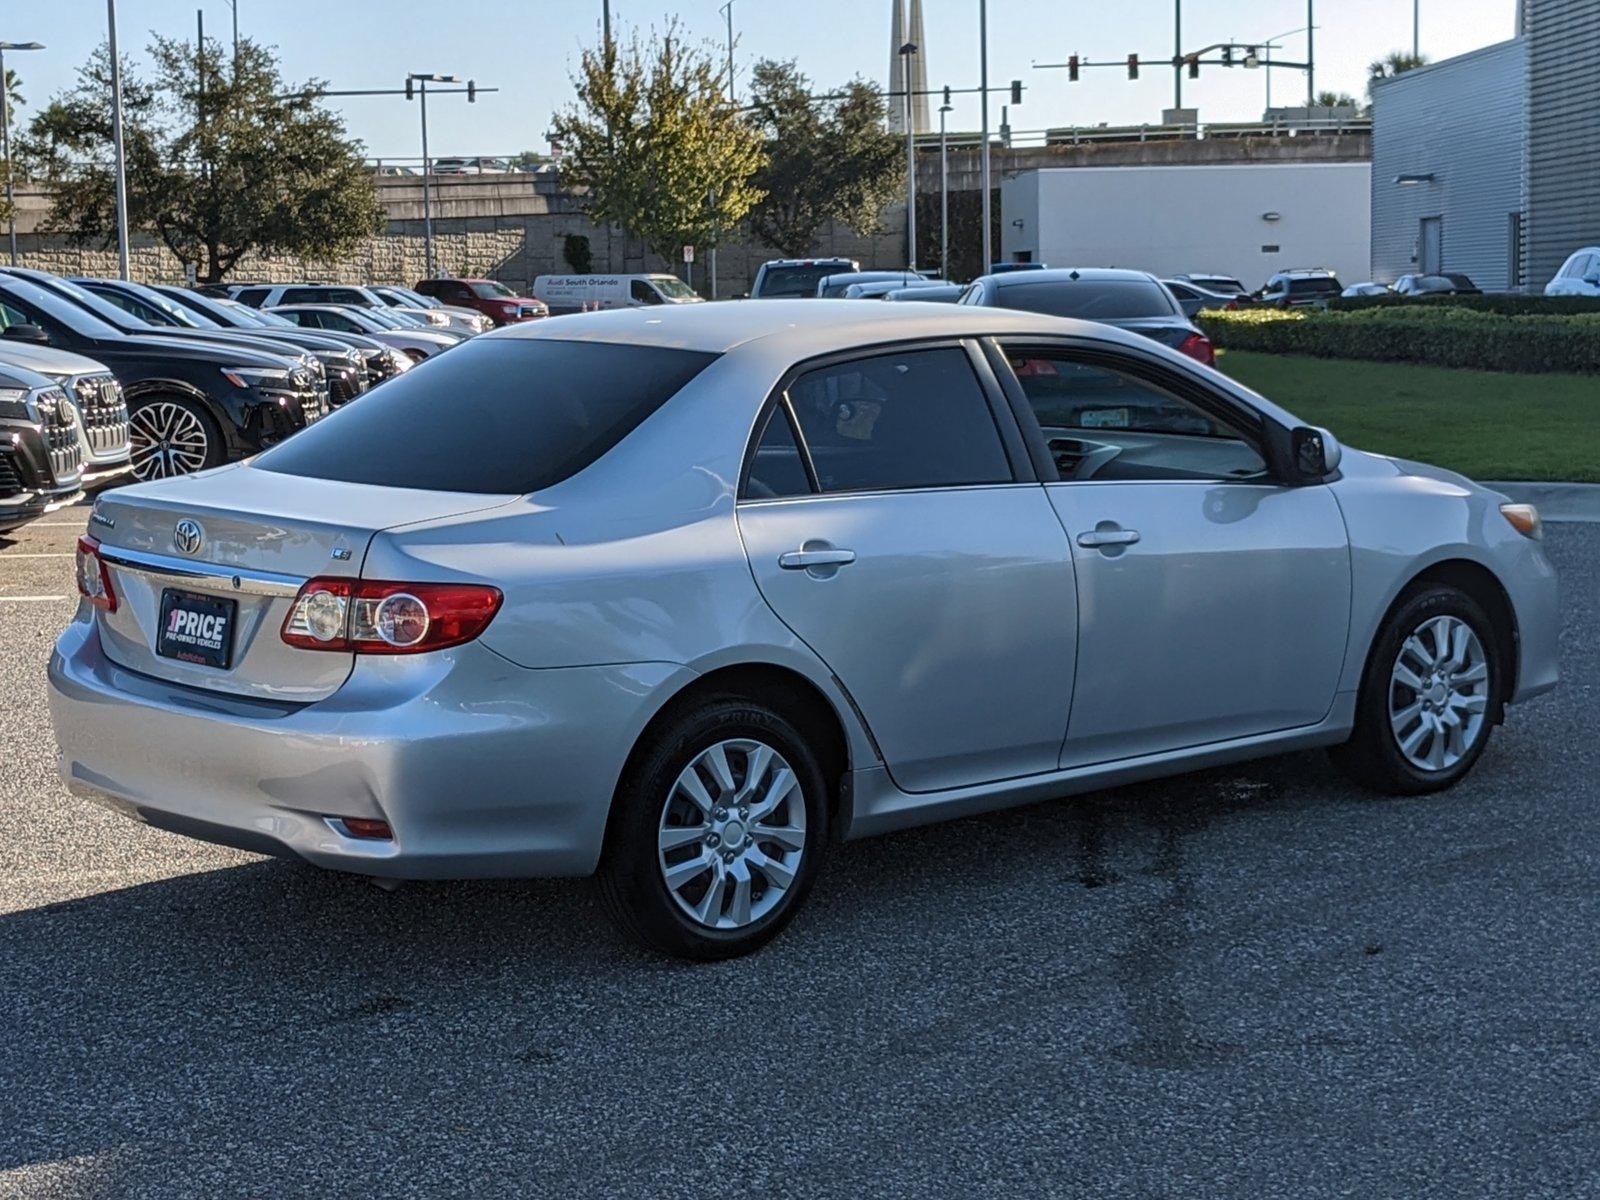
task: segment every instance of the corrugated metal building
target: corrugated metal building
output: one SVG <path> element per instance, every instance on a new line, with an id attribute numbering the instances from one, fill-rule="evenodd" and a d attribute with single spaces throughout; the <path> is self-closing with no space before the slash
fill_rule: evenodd
<path id="1" fill-rule="evenodd" d="M 1519 0 L 1519 34 L 1512 40 L 1407 73 L 1374 87 L 1371 277 L 1386 283 L 1405 273 L 1447 270 L 1469 274 L 1483 288 L 1540 291 L 1574 249 L 1600 241 L 1600 0 Z"/>
<path id="2" fill-rule="evenodd" d="M 1373 145 L 1371 266 L 1373 279 L 1389 284 L 1404 273 L 1448 270 L 1467 273 L 1484 289 L 1503 290 L 1516 286 L 1516 245 L 1524 199 L 1527 132 L 1527 39 L 1518 38 L 1402 75 L 1375 88 Z"/>
<path id="3" fill-rule="evenodd" d="M 1529 57 L 1529 113 L 1527 217 L 1527 265 L 1529 282 L 1541 289 L 1575 249 L 1600 244 L 1600 0 L 1524 0 L 1523 22 Z"/>

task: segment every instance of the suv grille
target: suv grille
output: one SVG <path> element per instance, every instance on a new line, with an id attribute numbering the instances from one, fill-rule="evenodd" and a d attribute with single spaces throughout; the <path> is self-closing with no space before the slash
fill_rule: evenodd
<path id="1" fill-rule="evenodd" d="M 78 438 L 72 413 L 64 391 L 54 403 L 40 402 L 40 413 L 54 484 L 59 487 L 67 487 L 75 484 L 81 475 L 83 463 L 83 445 Z"/>
<path id="2" fill-rule="evenodd" d="M 128 414 L 120 384 L 112 375 L 81 375 L 72 384 L 89 454 L 92 458 L 122 454 L 127 450 L 129 437 Z"/>
<path id="3" fill-rule="evenodd" d="M 12 455 L 8 453 L 0 453 L 0 498 L 13 496 L 24 491 L 23 484 Z"/>
<path id="4" fill-rule="evenodd" d="M 319 386 L 311 371 L 302 368 L 292 371 L 290 379 L 291 385 L 298 398 L 305 425 L 309 426 L 328 413 L 328 393 L 325 386 Z"/>
<path id="5" fill-rule="evenodd" d="M 329 407 L 337 408 L 364 393 L 367 389 L 367 375 L 363 368 L 358 375 L 354 370 L 347 374 L 342 372 L 329 375 Z"/>

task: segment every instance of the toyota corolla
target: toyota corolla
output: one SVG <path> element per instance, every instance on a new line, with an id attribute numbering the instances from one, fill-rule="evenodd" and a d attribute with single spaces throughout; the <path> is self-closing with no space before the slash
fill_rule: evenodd
<path id="1" fill-rule="evenodd" d="M 692 958 L 718 958 L 755 949 L 795 915 L 831 841 L 1277 752 L 1321 746 L 1372 788 L 1413 795 L 1449 787 L 1473 768 L 1509 706 L 1556 685 L 1556 591 L 1536 512 L 1446 471 L 1351 450 L 1215 371 L 1136 333 L 1035 314 L 969 307 L 778 301 L 615 311 L 516 325 L 465 343 L 248 462 L 102 495 L 77 552 L 81 606 L 49 663 L 51 706 L 70 787 L 164 830 L 385 879 L 596 874 L 622 925 L 654 948 Z"/>

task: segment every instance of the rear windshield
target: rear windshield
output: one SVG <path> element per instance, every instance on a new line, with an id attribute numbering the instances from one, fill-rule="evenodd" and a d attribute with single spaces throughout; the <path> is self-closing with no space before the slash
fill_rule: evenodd
<path id="1" fill-rule="evenodd" d="M 1336 293 L 1343 289 L 1336 278 L 1325 276 L 1320 277 L 1296 278 L 1290 280 L 1288 290 L 1291 295 L 1322 294 Z"/>
<path id="2" fill-rule="evenodd" d="M 254 466 L 280 473 L 361 484 L 487 494 L 524 494 L 556 484 L 595 462 L 708 365 L 716 355 L 668 348 L 537 339 L 474 339 L 425 362 L 254 459 Z"/>
<path id="3" fill-rule="evenodd" d="M 811 297 L 816 295 L 818 282 L 826 275 L 839 273 L 839 266 L 831 265 L 774 267 L 766 269 L 761 278 L 758 293 L 759 297 Z"/>
<path id="4" fill-rule="evenodd" d="M 1050 315 L 1099 320 L 1172 316 L 1175 307 L 1166 290 L 1157 282 L 1141 279 L 1026 282 L 1020 280 L 998 284 L 994 289 L 998 306 Z"/>

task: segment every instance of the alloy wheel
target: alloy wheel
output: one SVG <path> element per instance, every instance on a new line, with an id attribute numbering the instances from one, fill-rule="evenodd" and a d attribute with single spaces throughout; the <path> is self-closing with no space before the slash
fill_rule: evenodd
<path id="1" fill-rule="evenodd" d="M 739 738 L 720 741 L 700 752 L 679 774 L 664 803 L 658 829 L 658 865 L 667 888 L 679 908 L 699 925 L 722 930 L 742 929 L 762 919 L 779 905 L 796 878 L 806 845 L 806 810 L 801 787 L 793 769 L 775 749 L 755 739 Z"/>
<path id="2" fill-rule="evenodd" d="M 1414 767 L 1429 774 L 1449 770 L 1466 758 L 1484 734 L 1489 706 L 1489 669 L 1484 645 L 1471 626 L 1456 616 L 1438 615 L 1424 622 L 1403 642 L 1391 672 L 1388 709 L 1391 729 L 1401 754 Z"/>
<path id="3" fill-rule="evenodd" d="M 169 401 L 158 401 L 140 407 L 130 414 L 129 427 L 131 454 L 135 477 L 141 480 L 151 480 L 192 473 L 201 470 L 206 464 L 210 448 L 208 433 L 200 417 L 187 406 Z"/>

